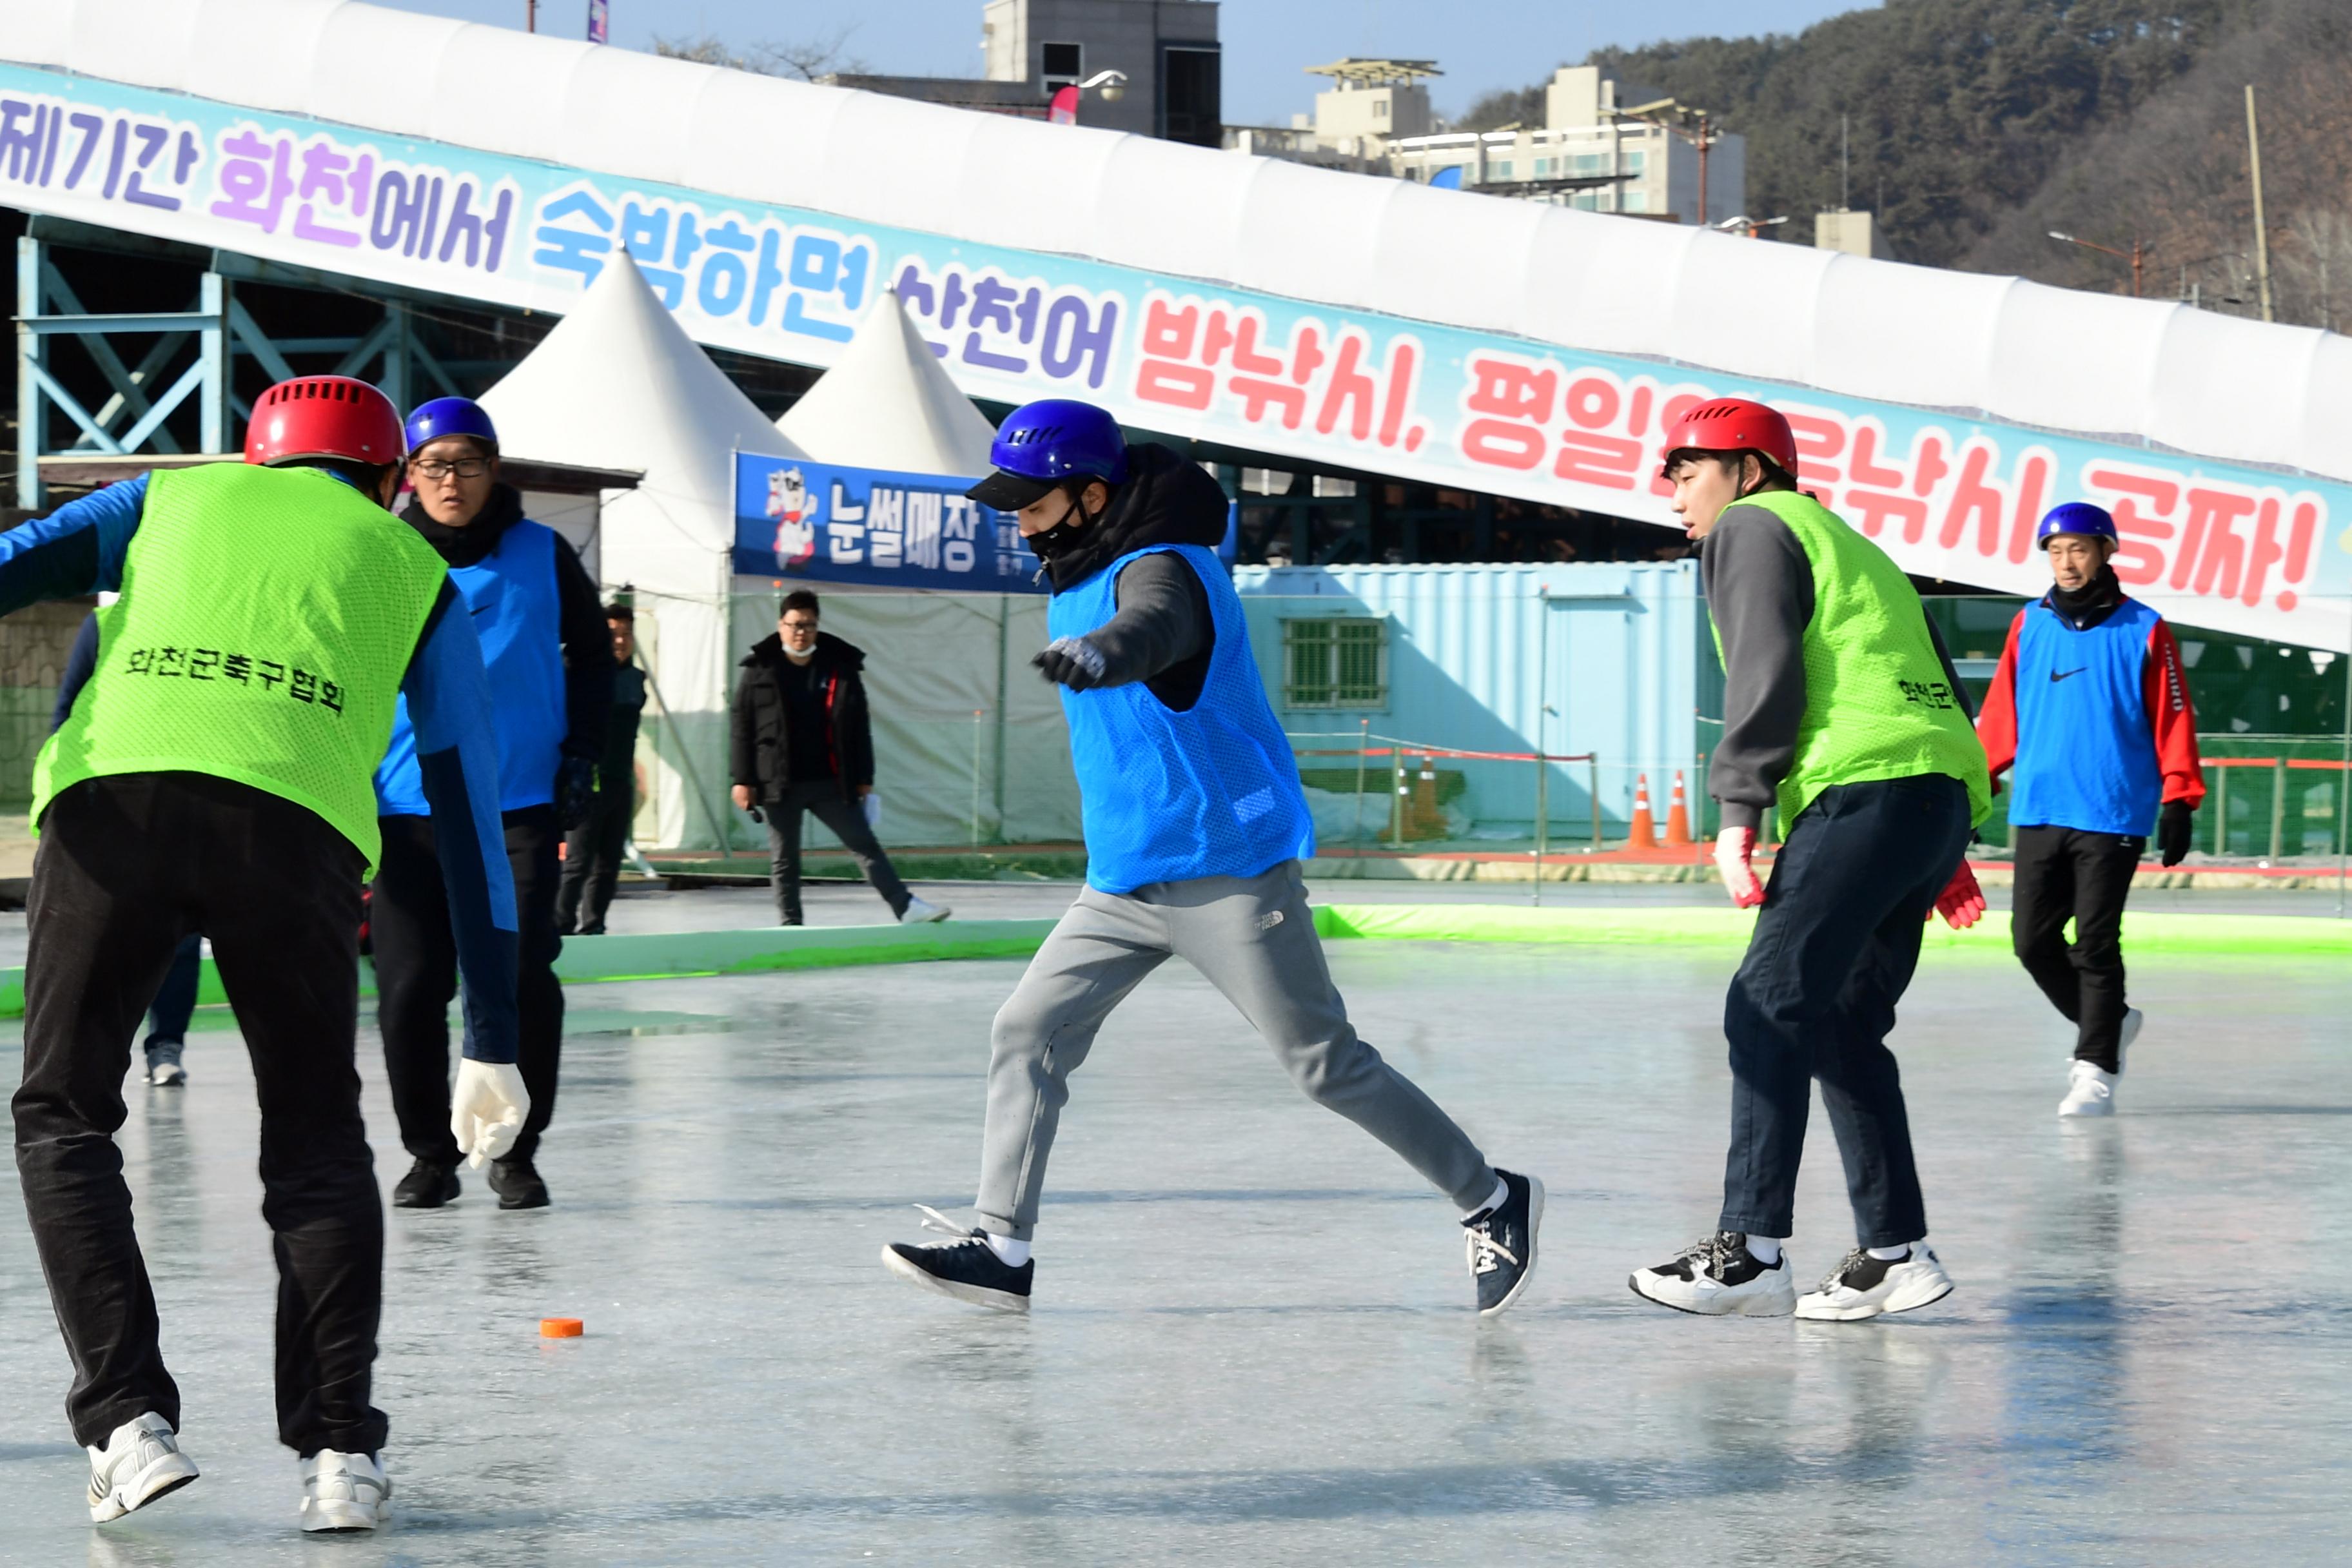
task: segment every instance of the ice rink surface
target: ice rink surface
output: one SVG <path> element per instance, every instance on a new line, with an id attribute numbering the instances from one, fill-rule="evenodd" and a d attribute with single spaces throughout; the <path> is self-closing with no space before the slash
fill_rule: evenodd
<path id="1" fill-rule="evenodd" d="M 1959 1289 L 1909 1318 L 1857 1325 L 1685 1318 L 1636 1300 L 1624 1277 L 1712 1228 L 1728 1110 L 1719 1012 L 1729 952 L 1357 942 L 1328 949 L 1362 1031 L 1508 1163 L 1550 1188 L 1538 1279 L 1507 1318 L 1476 1321 L 1452 1209 L 1366 1134 L 1305 1102 L 1219 996 L 1173 963 L 1136 994 L 1074 1081 L 1039 1233 L 1036 1310 L 1026 1320 L 984 1313 L 907 1288 L 877 1265 L 882 1243 L 918 1236 L 914 1201 L 963 1212 L 976 1168 L 988 1023 L 1018 963 L 928 964 L 573 989 L 561 1109 L 541 1159 L 556 1206 L 501 1215 L 476 1174 L 449 1210 L 393 1214 L 377 1402 L 390 1413 L 397 1523 L 376 1539 L 302 1540 L 293 1457 L 275 1444 L 268 1376 L 273 1278 L 258 1206 L 251 1078 L 224 1013 L 199 1014 L 184 1091 L 132 1089 L 122 1142 L 201 1482 L 136 1515 L 93 1530 L 61 1405 L 68 1373 L 16 1196 L 0 1207 L 0 1561 L 37 1564 L 971 1563 L 2325 1563 L 2352 1551 L 2352 1252 L 2340 1240 L 2352 1195 L 2352 974 L 2324 960 L 2139 964 L 2133 999 L 2150 1015 L 2110 1124 L 2060 1124 L 2068 1034 L 2012 963 L 1933 952 L 1897 1029 L 1936 1242 Z M 1834 1145 L 1816 1114 L 1791 1253 L 1808 1284 L 1852 1242 Z M 372 1032 L 362 1038 L 383 1184 L 404 1172 Z M 542 1342 L 540 1317 L 583 1317 L 585 1338 Z M 0 1040 L 0 1079 L 18 1074 L 14 1025 Z"/>

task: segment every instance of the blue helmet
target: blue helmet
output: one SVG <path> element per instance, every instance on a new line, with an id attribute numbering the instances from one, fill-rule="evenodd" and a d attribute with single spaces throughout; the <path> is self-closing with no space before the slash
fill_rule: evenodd
<path id="1" fill-rule="evenodd" d="M 2046 550 L 2049 539 L 2061 534 L 2103 538 L 2112 542 L 2118 542 L 2118 531 L 2112 516 L 2106 510 L 2091 503 L 2078 501 L 2061 504 L 2045 514 L 2037 527 L 2036 546 Z"/>
<path id="2" fill-rule="evenodd" d="M 409 450 L 414 452 L 432 440 L 452 437 L 468 437 L 483 444 L 493 456 L 499 447 L 494 425 L 487 411 L 472 399 L 446 395 L 420 405 L 407 417 L 405 428 Z"/>
<path id="3" fill-rule="evenodd" d="M 1006 417 L 992 444 L 991 461 L 996 470 L 966 493 L 972 499 L 999 510 L 1015 510 L 1037 500 L 1057 486 L 1071 479 L 1097 479 L 1115 486 L 1127 479 L 1127 445 L 1116 419 L 1102 407 L 1074 400 L 1047 398 L 1020 406 Z"/>

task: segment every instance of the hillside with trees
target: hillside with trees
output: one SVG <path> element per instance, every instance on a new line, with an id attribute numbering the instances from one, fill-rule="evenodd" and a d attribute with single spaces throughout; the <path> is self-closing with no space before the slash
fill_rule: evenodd
<path id="1" fill-rule="evenodd" d="M 1883 7 L 1833 17 L 1794 36 L 1696 39 L 1591 57 L 1624 80 L 1705 109 L 1748 139 L 1748 205 L 1752 216 L 1790 216 L 1781 238 L 1809 243 L 1811 213 L 1845 205 L 1875 210 L 1897 258 L 1931 265 L 2011 272 L 2064 286 L 2128 291 L 2131 273 L 2125 262 L 2047 237 L 2053 227 L 2127 252 L 2136 235 L 2147 248 L 2147 293 L 2195 292 L 2208 307 L 2247 314 L 2256 310 L 2243 88 L 2253 83 L 2260 97 L 2265 194 L 2277 318 L 2340 327 L 2352 303 L 2352 21 L 2347 0 L 1887 0 Z M 1540 118 L 1540 87 L 1482 99 L 1462 121 L 1465 128 Z"/>

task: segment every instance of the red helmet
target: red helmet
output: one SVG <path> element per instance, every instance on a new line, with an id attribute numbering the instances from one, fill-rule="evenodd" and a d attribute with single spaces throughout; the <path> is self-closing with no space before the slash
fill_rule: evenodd
<path id="1" fill-rule="evenodd" d="M 1669 430 L 1664 447 L 1666 466 L 1670 467 L 1676 452 L 1689 450 L 1731 453 L 1752 450 L 1761 453 L 1792 476 L 1798 471 L 1799 458 L 1791 428 L 1783 416 L 1763 404 L 1748 399 L 1726 398 L 1701 403 L 1688 410 Z"/>
<path id="2" fill-rule="evenodd" d="M 352 377 L 316 374 L 286 380 L 268 387 L 256 403 L 247 433 L 244 459 L 248 464 L 271 466 L 309 458 L 331 458 L 374 466 L 399 462 L 406 453 L 402 422 L 393 403 L 374 386 Z"/>

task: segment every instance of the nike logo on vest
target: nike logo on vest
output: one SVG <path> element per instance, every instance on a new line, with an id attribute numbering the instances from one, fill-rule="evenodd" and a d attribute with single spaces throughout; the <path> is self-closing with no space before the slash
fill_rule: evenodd
<path id="1" fill-rule="evenodd" d="M 2080 667 L 2075 669 L 2063 672 L 2053 670 L 2049 678 L 2052 684 L 2056 684 L 2074 675 L 2084 673 L 2087 667 Z"/>

